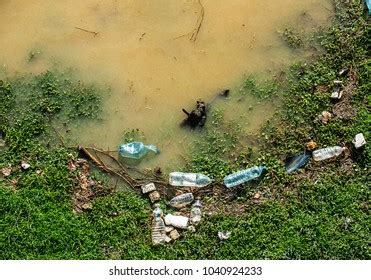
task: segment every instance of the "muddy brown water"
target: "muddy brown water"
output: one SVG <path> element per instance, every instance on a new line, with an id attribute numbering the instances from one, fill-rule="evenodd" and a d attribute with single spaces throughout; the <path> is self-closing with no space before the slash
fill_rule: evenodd
<path id="1" fill-rule="evenodd" d="M 276 0 L 272 1 L 250 0 L 177 0 L 108 0 L 104 1 L 88 0 L 73 1 L 35 0 L 0 0 L 0 61 L 8 73 L 27 72 L 37 73 L 46 69 L 55 62 L 73 67 L 84 80 L 97 83 L 111 88 L 110 94 L 104 97 L 104 121 L 85 124 L 73 128 L 70 134 L 73 141 L 106 149 L 117 149 L 125 129 L 139 128 L 145 135 L 147 143 L 156 144 L 162 152 L 157 158 L 150 161 L 150 165 L 162 165 L 171 167 L 182 162 L 182 156 L 188 148 L 188 143 L 203 135 L 179 128 L 179 124 L 184 117 L 181 108 L 191 110 L 197 99 L 211 100 L 220 89 L 232 88 L 231 97 L 238 89 L 247 74 L 264 73 L 271 76 L 295 60 L 305 58 L 306 53 L 290 50 L 279 35 L 284 28 L 290 26 L 309 32 L 327 23 L 331 13 L 330 1 L 318 0 Z M 246 98 L 250 110 L 228 100 L 215 103 L 225 110 L 228 118 L 239 120 L 246 132 L 254 132 L 271 116 L 276 106 L 275 102 L 258 103 L 252 98 Z M 189 40 L 196 25 L 203 7 L 204 13 L 203 21 L 195 41 Z M 37 56 L 31 64 L 27 59 L 31 51 Z M 231 102 L 230 107 L 222 102 Z"/>

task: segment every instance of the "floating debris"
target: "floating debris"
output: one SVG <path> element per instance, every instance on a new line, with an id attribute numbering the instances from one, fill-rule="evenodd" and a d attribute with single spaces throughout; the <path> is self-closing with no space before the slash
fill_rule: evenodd
<path id="1" fill-rule="evenodd" d="M 156 146 L 152 145 L 145 145 L 141 142 L 133 142 L 129 143 L 123 144 L 119 147 L 119 152 L 120 156 L 124 158 L 138 160 L 142 158 L 151 152 L 155 154 L 156 154 L 160 153 Z"/>

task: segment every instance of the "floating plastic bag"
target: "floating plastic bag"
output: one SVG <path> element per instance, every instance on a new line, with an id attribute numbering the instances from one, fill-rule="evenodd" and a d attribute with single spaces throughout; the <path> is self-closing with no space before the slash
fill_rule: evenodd
<path id="1" fill-rule="evenodd" d="M 148 154 L 149 153 L 159 154 L 159 151 L 156 146 L 152 145 L 145 145 L 141 142 L 132 142 L 130 143 L 122 144 L 119 148 L 119 152 L 120 156 L 127 159 L 131 159 L 138 160 L 142 158 Z"/>

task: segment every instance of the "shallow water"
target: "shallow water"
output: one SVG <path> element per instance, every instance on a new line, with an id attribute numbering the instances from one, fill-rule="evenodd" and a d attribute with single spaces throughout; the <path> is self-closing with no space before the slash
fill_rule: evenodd
<path id="1" fill-rule="evenodd" d="M 308 31 L 325 24 L 331 14 L 331 6 L 327 0 L 283 0 L 279 1 L 241 0 L 226 1 L 222 0 L 142 0 L 78 1 L 28 0 L 0 0 L 0 60 L 9 73 L 24 72 L 41 72 L 55 62 L 67 66 L 72 66 L 84 80 L 97 82 L 111 88 L 111 94 L 105 97 L 104 109 L 106 113 L 102 122 L 86 124 L 72 130 L 71 135 L 77 142 L 107 149 L 117 149 L 125 129 L 138 128 L 145 133 L 147 143 L 155 144 L 163 151 L 152 164 L 168 164 L 179 163 L 181 156 L 187 148 L 187 143 L 201 135 L 178 127 L 184 116 L 181 109 L 185 108 L 190 111 L 198 99 L 210 101 L 221 88 L 232 88 L 231 97 L 248 73 L 267 73 L 271 75 L 294 60 L 303 58 L 307 53 L 289 50 L 279 34 L 285 27 L 291 26 Z M 246 99 L 252 109 L 246 113 L 243 106 L 232 110 L 226 105 L 220 104 L 226 111 L 229 118 L 241 119 L 247 132 L 254 132 L 274 112 L 275 102 L 258 104 L 252 99 Z M 195 42 L 189 39 L 201 14 L 200 2 L 204 7 L 204 18 Z M 28 59 L 31 52 L 36 56 L 30 63 Z"/>

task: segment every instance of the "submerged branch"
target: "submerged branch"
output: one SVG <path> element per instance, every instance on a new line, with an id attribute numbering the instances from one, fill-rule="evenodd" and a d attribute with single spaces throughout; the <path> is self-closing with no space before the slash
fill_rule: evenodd
<path id="1" fill-rule="evenodd" d="M 201 28 L 204 18 L 204 8 L 201 2 L 201 0 L 198 0 L 198 3 L 200 7 L 200 14 L 197 20 L 196 24 L 194 28 L 191 32 L 173 38 L 174 40 L 191 35 L 190 36 L 189 40 L 193 42 L 195 42 L 197 38 L 199 32 Z"/>
<path id="2" fill-rule="evenodd" d="M 201 0 L 198 0 L 199 5 L 201 9 L 200 12 L 200 14 L 197 20 L 196 27 L 194 29 L 190 38 L 191 41 L 195 42 L 197 38 L 199 32 L 204 19 L 204 8 L 201 2 Z"/>
<path id="3" fill-rule="evenodd" d="M 130 177 L 130 175 L 126 173 L 124 169 L 117 171 L 109 167 L 104 163 L 96 152 L 97 150 L 94 148 L 88 148 L 80 146 L 79 149 L 81 151 L 90 159 L 101 169 L 106 172 L 119 177 L 124 181 L 132 188 L 134 189 L 137 184 L 136 180 Z M 89 151 L 89 149 L 93 150 L 95 155 Z"/>
<path id="4" fill-rule="evenodd" d="M 100 33 L 97 32 L 88 30 L 83 28 L 77 27 L 74 28 L 84 32 L 92 34 L 95 36 L 96 36 Z"/>

